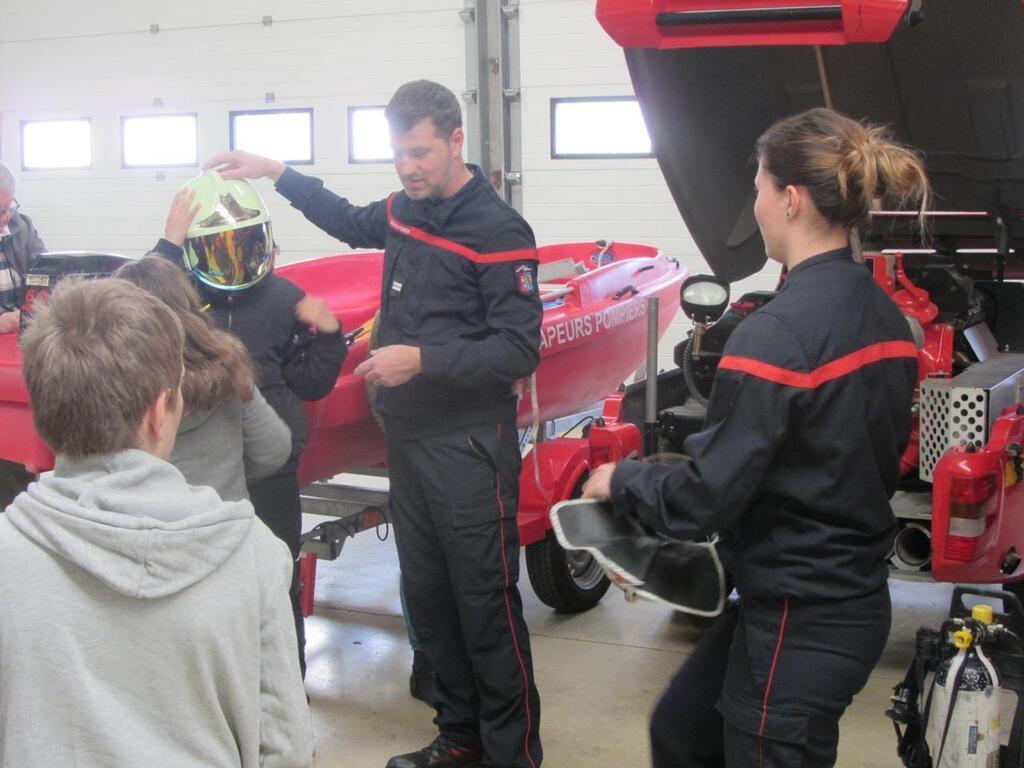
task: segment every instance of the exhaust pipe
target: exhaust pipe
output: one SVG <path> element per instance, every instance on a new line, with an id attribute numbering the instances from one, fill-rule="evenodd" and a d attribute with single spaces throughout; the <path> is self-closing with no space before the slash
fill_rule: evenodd
<path id="1" fill-rule="evenodd" d="M 897 570 L 910 571 L 920 571 L 926 569 L 931 563 L 931 534 L 928 526 L 915 522 L 910 522 L 902 525 L 896 533 L 891 554 L 889 558 L 890 562 Z"/>

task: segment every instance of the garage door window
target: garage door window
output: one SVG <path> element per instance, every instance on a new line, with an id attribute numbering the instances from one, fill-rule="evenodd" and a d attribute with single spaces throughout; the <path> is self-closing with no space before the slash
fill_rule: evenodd
<path id="1" fill-rule="evenodd" d="M 348 108 L 349 163 L 393 163 L 393 155 L 388 124 L 384 116 L 384 106 L 362 106 Z"/>
<path id="2" fill-rule="evenodd" d="M 65 169 L 86 169 L 91 167 L 91 122 L 88 118 L 80 119 L 27 121 L 21 123 L 22 170 Z"/>
<path id="3" fill-rule="evenodd" d="M 239 149 L 279 160 L 290 165 L 312 164 L 314 160 L 313 149 L 313 110 L 308 108 L 301 109 L 234 111 L 230 113 L 230 149 Z"/>
<path id="4" fill-rule="evenodd" d="M 122 166 L 126 168 L 197 166 L 197 114 L 185 114 L 150 116 L 122 117 Z"/>
<path id="5" fill-rule="evenodd" d="M 596 98 L 560 98 L 551 100 L 551 157 L 555 159 L 612 158 L 652 157 L 651 142 L 637 100 L 633 97 L 600 97 Z"/>

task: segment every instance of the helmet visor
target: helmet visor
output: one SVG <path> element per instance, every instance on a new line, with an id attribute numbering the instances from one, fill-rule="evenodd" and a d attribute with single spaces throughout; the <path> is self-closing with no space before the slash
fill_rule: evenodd
<path id="1" fill-rule="evenodd" d="M 273 265 L 274 249 L 270 226 L 269 222 L 251 226 L 188 238 L 185 244 L 185 255 L 189 267 L 199 280 L 210 287 L 223 290 L 240 290 L 254 285 L 269 273 Z"/>

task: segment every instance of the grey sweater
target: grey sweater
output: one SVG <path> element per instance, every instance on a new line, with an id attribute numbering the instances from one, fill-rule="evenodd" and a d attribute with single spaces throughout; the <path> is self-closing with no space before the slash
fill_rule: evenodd
<path id="1" fill-rule="evenodd" d="M 191 485 L 212 487 L 223 500 L 248 499 L 246 484 L 270 475 L 286 462 L 291 452 L 291 432 L 287 425 L 267 403 L 258 389 L 254 387 L 252 400 L 245 403 L 233 397 L 214 409 L 191 413 L 182 420 L 169 461 L 180 470 Z"/>
<path id="2" fill-rule="evenodd" d="M 116 766 L 238 768 L 309 766 L 312 752 L 311 723 L 295 652 L 295 633 L 288 592 L 293 564 L 286 548 L 254 515 L 249 501 L 223 502 L 212 489 L 190 487 L 175 467 L 145 452 L 133 450 L 72 461 L 59 456 L 56 467 L 18 496 L 0 519 L 0 767 L 9 768 Z"/>

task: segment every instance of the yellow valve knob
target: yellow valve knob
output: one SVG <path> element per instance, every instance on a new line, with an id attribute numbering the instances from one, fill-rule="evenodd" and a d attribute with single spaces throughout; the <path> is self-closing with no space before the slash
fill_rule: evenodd
<path id="1" fill-rule="evenodd" d="M 969 648 L 972 643 L 972 634 L 970 630 L 962 629 L 953 633 L 952 638 L 952 645 L 958 649 L 963 650 Z"/>
<path id="2" fill-rule="evenodd" d="M 986 625 L 991 625 L 994 620 L 994 614 L 993 609 L 990 605 L 984 604 L 980 604 L 972 607 L 972 618 Z"/>

